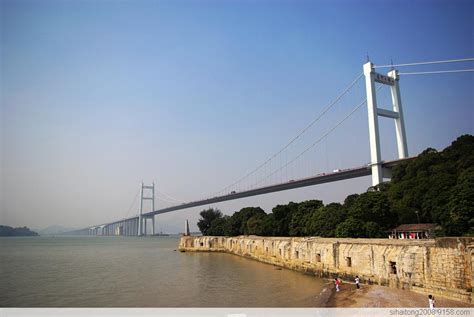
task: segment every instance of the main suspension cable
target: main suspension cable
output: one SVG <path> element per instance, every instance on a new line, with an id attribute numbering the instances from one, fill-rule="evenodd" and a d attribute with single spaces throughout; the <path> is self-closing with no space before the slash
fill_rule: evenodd
<path id="1" fill-rule="evenodd" d="M 374 68 L 384 68 L 395 67 L 414 66 L 420 65 L 439 64 L 448 63 L 463 62 L 474 61 L 474 58 L 464 58 L 462 59 L 452 59 L 448 60 L 430 61 L 421 62 L 409 63 L 400 64 L 380 65 L 374 65 Z"/>
<path id="2" fill-rule="evenodd" d="M 335 98 L 332 102 L 327 105 L 319 115 L 304 128 L 284 146 L 280 150 L 275 153 L 262 163 L 254 169 L 230 185 L 225 187 L 216 193 L 220 193 L 238 184 L 243 180 L 250 176 L 256 172 L 284 151 L 300 137 L 317 122 L 334 106 L 340 101 L 343 96 L 347 94 L 350 90 L 360 79 L 364 75 L 361 72 L 343 91 L 342 93 Z"/>
<path id="3" fill-rule="evenodd" d="M 467 69 L 449 70 L 432 71 L 414 72 L 402 72 L 398 74 L 400 75 L 416 75 L 435 74 L 453 73 L 468 72 L 472 72 L 474 71 L 473 67 L 472 69 Z"/>

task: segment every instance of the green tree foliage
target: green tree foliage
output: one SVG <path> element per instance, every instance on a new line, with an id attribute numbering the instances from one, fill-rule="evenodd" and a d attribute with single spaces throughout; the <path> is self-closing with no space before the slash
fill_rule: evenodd
<path id="1" fill-rule="evenodd" d="M 210 208 L 200 212 L 201 217 L 198 221 L 197 225 L 199 229 L 203 235 L 208 235 L 208 231 L 211 227 L 212 222 L 222 217 L 223 216 L 221 211 L 217 209 Z"/>
<path id="2" fill-rule="evenodd" d="M 284 205 L 278 205 L 272 209 L 272 213 L 274 217 L 274 236 L 289 236 L 289 225 L 293 214 L 298 208 L 298 204 L 293 202 L 288 203 L 290 204 Z"/>
<path id="3" fill-rule="evenodd" d="M 318 209 L 324 206 L 322 200 L 309 200 L 297 204 L 297 207 L 292 210 L 291 217 L 289 224 L 288 232 L 290 236 L 305 236 L 311 234 L 309 223 L 312 216 Z"/>
<path id="4" fill-rule="evenodd" d="M 342 205 L 338 203 L 332 203 L 325 206 L 322 206 L 316 210 L 311 216 L 310 220 L 308 224 L 308 234 L 313 236 L 330 237 L 334 237 L 336 228 L 338 224 L 344 221 L 347 215 L 346 209 Z"/>
<path id="5" fill-rule="evenodd" d="M 345 200 L 343 205 L 346 210 L 347 210 L 352 207 L 352 206 L 359 196 L 359 194 L 352 194 L 348 196 L 347 196 Z"/>
<path id="6" fill-rule="evenodd" d="M 362 220 L 352 218 L 348 218 L 343 222 L 337 225 L 335 232 L 335 236 L 338 237 L 343 237 L 358 238 L 363 237 L 365 236 L 365 232 L 364 223 Z"/>
<path id="7" fill-rule="evenodd" d="M 397 222 L 397 215 L 392 211 L 386 192 L 377 191 L 375 192 L 367 192 L 362 194 L 357 197 L 348 210 L 348 216 L 362 221 L 365 223 L 371 221 L 375 222 L 383 229 L 389 229 L 394 227 Z"/>
<path id="8" fill-rule="evenodd" d="M 369 221 L 364 224 L 364 230 L 365 232 L 364 237 L 371 238 L 382 238 L 386 237 L 386 235 L 381 226 L 376 222 L 372 221 Z"/>
<path id="9" fill-rule="evenodd" d="M 474 235 L 474 166 L 465 170 L 464 172 L 460 174 L 458 184 L 452 188 L 450 197 L 446 207 L 447 216 L 442 220 L 444 220 L 441 224 L 445 231 L 445 235 L 462 235 L 466 234 L 470 235 Z"/>
<path id="10" fill-rule="evenodd" d="M 266 217 L 269 217 L 264 213 L 258 213 L 248 219 L 246 224 L 247 232 L 248 235 L 258 235 L 263 236 L 261 235 L 266 235 L 265 228 L 264 224 L 265 222 Z"/>
<path id="11" fill-rule="evenodd" d="M 275 228 L 275 222 L 274 215 L 271 213 L 265 217 L 265 218 L 262 224 L 262 236 L 277 236 Z"/>
<path id="12" fill-rule="evenodd" d="M 473 175 L 470 171 L 474 163 L 474 137 L 470 135 L 463 135 L 456 140 L 448 147 L 441 152 L 431 149 L 424 150 L 416 159 L 394 168 L 392 180 L 388 186 L 387 193 L 393 211 L 397 214 L 398 224 L 407 223 L 417 223 L 417 212 L 421 223 L 432 222 L 440 224 L 442 228 L 441 233 L 450 236 L 472 234 L 473 212 L 473 197 L 471 191 Z"/>
<path id="13" fill-rule="evenodd" d="M 225 215 L 226 216 L 215 218 L 212 222 L 210 227 L 208 230 L 206 235 L 215 236 L 230 236 L 231 234 L 229 216 Z"/>
<path id="14" fill-rule="evenodd" d="M 231 235 L 242 235 L 240 234 L 249 235 L 249 230 L 247 224 L 248 220 L 254 216 L 260 214 L 265 216 L 265 212 L 259 207 L 246 207 L 237 212 L 236 212 L 231 216 L 230 221 L 230 231 Z"/>

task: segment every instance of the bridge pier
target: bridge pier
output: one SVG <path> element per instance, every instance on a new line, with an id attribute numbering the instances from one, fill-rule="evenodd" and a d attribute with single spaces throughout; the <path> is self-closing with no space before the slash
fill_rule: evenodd
<path id="1" fill-rule="evenodd" d="M 155 217 L 153 216 L 151 217 L 152 221 L 152 235 L 155 235 L 156 234 L 155 229 Z"/>

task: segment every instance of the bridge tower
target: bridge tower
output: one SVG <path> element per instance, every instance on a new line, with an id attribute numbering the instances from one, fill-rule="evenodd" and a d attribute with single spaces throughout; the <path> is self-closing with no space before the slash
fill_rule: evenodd
<path id="1" fill-rule="evenodd" d="M 141 214 L 143 214 L 143 202 L 146 200 L 151 200 L 152 202 L 152 211 L 156 210 L 155 209 L 155 182 L 154 184 L 153 182 L 151 186 L 145 186 L 143 182 L 141 184 L 140 197 L 141 195 L 139 212 L 138 229 L 138 236 L 145 235 L 147 234 L 147 220 L 150 219 L 152 220 L 152 233 L 154 236 L 155 232 L 155 222 L 154 215 L 150 217 L 145 217 Z M 145 196 L 144 194 L 144 190 L 151 190 L 151 196 Z"/>
<path id="2" fill-rule="evenodd" d="M 373 63 L 369 61 L 363 66 L 366 83 L 366 87 L 368 114 L 368 118 L 370 146 L 372 177 L 372 186 L 376 186 L 382 182 L 384 177 L 390 177 L 390 173 L 382 168 L 378 119 L 379 116 L 390 118 L 395 120 L 395 126 L 397 139 L 398 155 L 399 159 L 408 158 L 408 153 L 407 144 L 404 121 L 399 84 L 399 75 L 397 70 L 393 69 L 386 75 L 375 72 Z M 392 110 L 378 108 L 375 87 L 375 82 L 390 86 L 392 99 Z"/>

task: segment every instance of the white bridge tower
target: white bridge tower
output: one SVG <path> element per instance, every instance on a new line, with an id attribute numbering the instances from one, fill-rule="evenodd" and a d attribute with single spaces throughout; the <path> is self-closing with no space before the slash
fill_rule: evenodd
<path id="1" fill-rule="evenodd" d="M 382 168 L 381 152 L 380 147 L 380 140 L 378 120 L 378 116 L 395 119 L 395 124 L 399 159 L 408 158 L 408 153 L 405 129 L 399 85 L 399 75 L 397 70 L 393 69 L 386 75 L 375 72 L 373 63 L 369 61 L 363 66 L 366 83 L 366 87 L 368 114 L 368 118 L 370 145 L 372 177 L 372 186 L 376 186 L 382 182 L 384 177 L 391 177 L 390 173 Z M 375 82 L 390 86 L 392 99 L 392 110 L 378 108 L 375 87 Z"/>
<path id="2" fill-rule="evenodd" d="M 152 233 L 154 236 L 155 232 L 155 221 L 154 216 L 146 217 L 143 216 L 143 202 L 146 200 L 151 200 L 152 202 L 152 211 L 156 210 L 155 209 L 155 185 L 153 182 L 151 186 L 145 186 L 143 182 L 141 184 L 140 197 L 141 195 L 139 212 L 138 231 L 138 236 L 146 235 L 147 233 L 147 220 L 150 219 L 152 220 Z M 151 196 L 144 196 L 144 190 L 151 190 Z"/>

